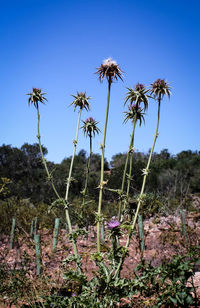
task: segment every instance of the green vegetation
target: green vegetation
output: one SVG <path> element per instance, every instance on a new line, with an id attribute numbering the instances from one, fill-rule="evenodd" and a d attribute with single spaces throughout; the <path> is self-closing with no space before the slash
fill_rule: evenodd
<path id="1" fill-rule="evenodd" d="M 48 207 L 55 199 L 53 190 L 47 179 L 45 171 L 41 162 L 41 157 L 38 144 L 31 145 L 26 143 L 20 149 L 7 145 L 0 146 L 0 173 L 2 188 L 6 177 L 9 181 L 0 195 L 1 213 L 1 218 L 6 216 L 9 220 L 16 216 L 23 216 L 22 211 L 29 207 L 30 212 L 25 215 L 33 219 L 37 214 L 36 208 L 41 209 L 43 217 Z M 188 210 L 196 210 L 192 204 L 192 195 L 200 195 L 200 152 L 184 151 L 172 156 L 166 149 L 159 153 L 154 153 L 152 159 L 151 170 L 146 183 L 146 194 L 144 207 L 146 216 L 155 214 L 160 211 L 172 213 L 180 206 Z M 80 193 L 84 188 L 87 162 L 89 158 L 83 149 L 75 156 L 73 176 L 74 180 L 71 184 L 70 193 L 70 202 L 73 201 L 77 204 L 82 202 Z M 133 169 L 134 171 L 130 187 L 130 191 L 129 210 L 133 209 L 140 189 L 142 180 L 141 175 L 141 171 L 145 166 L 148 158 L 148 154 L 137 152 L 133 152 Z M 121 186 L 121 181 L 126 159 L 126 153 L 113 155 L 110 165 L 105 159 L 105 176 L 108 181 L 107 186 L 116 189 Z M 91 156 L 90 169 L 90 175 L 88 179 L 87 198 L 93 200 L 93 209 L 96 210 L 95 205 L 98 198 L 99 172 L 100 174 L 101 159 L 99 154 L 94 154 Z M 53 171 L 55 186 L 61 196 L 65 191 L 65 179 L 70 167 L 70 157 L 65 159 L 59 164 L 47 161 L 47 166 Z M 105 202 L 116 203 L 118 195 L 114 192 L 105 189 L 104 194 L 103 210 L 107 211 L 104 204 Z M 2 219 L 0 225 L 0 229 L 6 231 L 7 227 L 1 225 L 7 219 Z M 43 147 L 44 154 L 47 154 L 47 149 Z M 75 218 L 73 214 L 73 223 L 75 223 Z M 115 214 L 112 210 L 111 217 Z M 125 185 L 124 192 L 128 186 Z M 87 206 L 91 207 L 90 202 Z M 17 211 L 14 210 L 16 205 Z M 28 224 L 23 221 L 24 225 Z"/>

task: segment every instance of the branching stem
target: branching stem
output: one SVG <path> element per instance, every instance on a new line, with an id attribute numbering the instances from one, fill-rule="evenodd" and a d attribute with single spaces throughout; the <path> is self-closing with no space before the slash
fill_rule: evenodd
<path id="1" fill-rule="evenodd" d="M 73 166 L 76 150 L 78 139 L 78 135 L 80 122 L 81 114 L 82 109 L 80 107 L 78 118 L 77 124 L 76 135 L 74 142 L 73 140 L 74 146 L 73 154 L 72 156 L 69 173 L 67 181 L 66 192 L 65 198 L 66 204 L 68 204 L 69 188 L 70 188 L 71 178 Z M 66 207 L 65 210 L 65 214 L 68 226 L 69 232 L 71 235 L 72 231 L 72 227 L 70 218 L 69 213 L 68 207 Z M 78 254 L 76 242 L 72 238 L 73 249 L 75 257 L 78 257 Z"/>
<path id="2" fill-rule="evenodd" d="M 141 190 L 139 198 L 135 215 L 130 229 L 125 247 L 127 249 L 128 249 L 130 242 L 131 237 L 136 224 L 137 219 L 141 205 L 143 200 L 143 196 L 146 182 L 146 178 L 147 178 L 151 161 L 153 153 L 155 146 L 156 141 L 158 136 L 158 132 L 160 115 L 160 107 L 161 99 L 159 96 L 158 101 L 158 110 L 157 123 L 156 130 L 154 138 L 153 143 L 151 150 L 146 168 L 143 177 L 143 181 Z M 122 256 L 115 273 L 114 278 L 117 277 L 120 271 L 124 261 L 124 258 L 126 257 Z"/>
<path id="3" fill-rule="evenodd" d="M 125 165 L 123 175 L 121 187 L 121 194 L 123 194 L 124 190 L 126 175 L 128 164 L 129 158 L 132 158 L 132 152 L 134 141 L 135 128 L 137 119 L 135 117 L 134 121 L 132 133 L 129 148 L 128 153 L 127 153 Z M 121 221 L 122 203 L 122 197 L 120 200 L 119 206 L 118 217 L 119 221 Z M 130 165 L 131 163 L 129 170 L 129 178 L 130 178 L 132 170 L 132 161 L 130 161 Z M 129 179 L 128 179 L 127 196 L 129 192 L 130 183 Z M 126 202 L 124 202 L 124 209 L 125 211 Z"/>
<path id="4" fill-rule="evenodd" d="M 38 122 L 37 126 L 38 134 L 37 136 L 39 144 L 40 151 L 42 159 L 42 161 L 46 171 L 48 179 L 49 180 L 54 191 L 58 199 L 62 199 L 61 198 L 55 187 L 53 180 L 53 178 L 49 171 L 46 161 L 44 157 L 43 151 L 41 143 L 40 128 L 40 119 L 39 106 L 37 106 L 37 110 Z M 69 230 L 69 233 L 73 233 L 72 232 L 71 220 L 70 220 L 68 208 L 66 207 L 65 211 L 66 217 L 67 222 Z M 72 245 L 73 243 L 73 248 L 74 254 L 77 258 L 78 256 L 77 247 L 75 242 L 73 239 Z M 80 121 L 80 113 L 79 115 L 79 123 Z M 80 272 L 80 268 L 78 266 L 78 268 Z M 66 204 L 67 204 L 67 200 L 65 199 L 66 200 Z M 78 137 L 78 134 L 77 135 Z"/>

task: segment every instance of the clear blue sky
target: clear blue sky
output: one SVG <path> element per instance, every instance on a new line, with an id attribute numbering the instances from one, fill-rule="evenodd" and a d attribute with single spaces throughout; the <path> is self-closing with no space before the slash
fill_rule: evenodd
<path id="1" fill-rule="evenodd" d="M 200 139 L 199 135 L 200 115 L 199 87 L 200 83 L 200 0 L 169 0 L 165 1 L 155 0 L 98 0 L 71 1 L 63 0 L 18 0 L 14 1 L 6 0 L 0 0 L 0 13 L 1 67 L 0 72 L 1 96 L 0 145 L 5 144 L 20 147 L 24 142 L 33 143 L 37 142 L 36 135 L 36 111 L 33 106 L 28 107 L 26 93 L 30 92 L 33 87 L 38 87 L 47 93 L 48 102 L 45 106 L 41 106 L 41 129 L 42 143 L 47 147 L 49 152 L 47 158 L 52 161 L 59 162 L 72 154 L 72 142 L 74 138 L 77 119 L 77 113 L 69 106 L 73 99 L 70 95 L 80 91 L 86 91 L 87 95 L 92 97 L 91 104 L 91 109 L 89 113 L 84 112 L 82 119 L 92 115 L 98 122 L 103 132 L 106 104 L 107 85 L 105 81 L 101 84 L 94 73 L 103 60 L 108 57 L 115 59 L 124 72 L 124 82 L 120 81 L 112 85 L 111 94 L 111 102 L 105 155 L 109 161 L 114 154 L 127 151 L 132 128 L 130 124 L 123 124 L 124 98 L 126 94 L 126 87 L 133 86 L 138 82 L 148 85 L 158 78 L 165 78 L 172 85 L 172 96 L 170 101 L 166 100 L 162 102 L 160 129 L 155 151 L 158 152 L 164 148 L 168 148 L 171 153 L 175 154 L 183 150 L 200 150 Z M 151 102 L 147 113 L 145 127 L 137 128 L 135 140 L 135 146 L 137 150 L 146 152 L 151 147 L 156 124 L 157 106 L 156 102 Z M 80 131 L 77 153 L 82 148 L 88 150 L 88 141 Z M 102 134 L 95 139 L 94 152 L 100 152 L 100 144 L 102 140 Z"/>

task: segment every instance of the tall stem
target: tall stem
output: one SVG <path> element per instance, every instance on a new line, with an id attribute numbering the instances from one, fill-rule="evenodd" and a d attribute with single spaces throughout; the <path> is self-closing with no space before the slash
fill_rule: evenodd
<path id="1" fill-rule="evenodd" d="M 54 191 L 58 199 L 61 199 L 60 195 L 58 193 L 53 182 L 53 178 L 49 171 L 46 161 L 44 157 L 43 151 L 41 143 L 40 128 L 40 117 L 39 108 L 37 105 L 37 115 L 38 119 L 37 126 L 38 134 L 37 136 L 39 144 L 40 151 L 42 159 L 42 161 L 46 171 L 48 180 L 49 180 Z M 71 222 L 69 215 L 69 212 L 67 206 L 67 201 L 66 204 L 65 210 L 66 218 L 69 230 L 69 233 L 72 233 L 72 229 Z M 72 240 L 72 242 L 74 254 L 75 255 L 77 259 L 78 257 L 78 253 L 76 243 L 73 238 Z M 81 266 L 77 265 L 79 271 L 80 273 L 80 267 Z M 80 112 L 79 114 L 79 123 L 80 121 Z M 77 137 L 78 139 L 78 135 L 77 133 Z"/>
<path id="2" fill-rule="evenodd" d="M 80 108 L 79 112 L 77 125 L 76 134 L 75 140 L 73 141 L 74 145 L 74 148 L 72 157 L 70 166 L 69 175 L 67 181 L 66 193 L 65 198 L 66 205 L 65 210 L 65 214 L 68 226 L 69 232 L 71 234 L 73 232 L 71 222 L 69 215 L 68 205 L 69 187 L 70 189 L 71 178 L 73 166 L 76 150 L 78 140 L 78 136 L 80 121 L 82 108 L 81 110 Z M 74 239 L 72 239 L 73 248 L 74 254 L 77 258 L 78 257 L 78 253 L 76 243 Z"/>
<path id="3" fill-rule="evenodd" d="M 100 221 L 102 201 L 103 190 L 104 180 L 104 158 L 105 146 L 106 136 L 108 117 L 109 111 L 110 93 L 111 86 L 111 82 L 109 79 L 108 84 L 108 89 L 107 102 L 106 115 L 104 127 L 103 142 L 101 146 L 102 151 L 101 164 L 101 169 L 100 184 L 99 189 L 100 187 L 99 195 L 98 212 L 97 231 L 97 252 L 100 253 L 100 228 L 101 224 Z"/>
<path id="4" fill-rule="evenodd" d="M 46 161 L 46 159 L 44 157 L 43 151 L 41 143 L 40 126 L 40 117 L 39 108 L 37 105 L 37 119 L 38 117 L 37 125 L 37 129 L 38 135 L 37 135 L 40 151 L 43 165 L 44 165 L 47 175 L 48 180 L 49 180 L 54 191 L 58 199 L 60 199 L 60 197 L 57 191 L 53 182 L 53 180 L 52 176 L 49 171 L 48 168 Z"/>
<path id="5" fill-rule="evenodd" d="M 89 136 L 90 140 L 90 153 L 87 165 L 86 177 L 85 186 L 83 192 L 83 198 L 82 207 L 84 207 L 85 203 L 85 199 L 87 191 L 88 183 L 90 169 L 90 165 L 92 153 L 92 137 L 91 132 Z"/>
<path id="6" fill-rule="evenodd" d="M 128 161 L 131 155 L 132 158 L 132 151 L 134 140 L 134 136 L 136 123 L 137 119 L 135 117 L 134 122 L 131 138 L 128 152 L 129 153 L 127 153 L 125 165 L 123 175 L 121 187 L 121 194 L 123 194 L 124 190 L 126 175 L 128 165 Z M 118 216 L 119 222 L 121 219 L 121 215 L 122 203 L 123 197 L 122 199 L 121 197 L 119 207 Z M 132 169 L 132 166 L 130 170 L 129 168 L 129 175 L 130 177 L 130 173 Z"/>
<path id="7" fill-rule="evenodd" d="M 143 182 L 138 202 L 136 211 L 133 222 L 130 229 L 128 236 L 127 242 L 126 243 L 125 248 L 128 249 L 133 230 L 134 230 L 137 219 L 142 201 L 143 201 L 143 195 L 145 187 L 146 181 L 147 175 L 148 177 L 150 163 L 151 163 L 152 156 L 157 138 L 158 137 L 158 133 L 160 114 L 160 107 L 161 99 L 159 96 L 158 101 L 158 109 L 157 122 L 156 131 L 154 137 L 153 144 L 151 150 L 146 168 L 144 171 L 143 180 Z M 121 259 L 119 263 L 114 277 L 117 277 L 119 272 L 120 272 L 125 256 L 125 254 Z"/>
<path id="8" fill-rule="evenodd" d="M 48 179 L 49 180 L 54 191 L 58 199 L 62 199 L 61 198 L 57 191 L 53 182 L 53 180 L 52 176 L 49 171 L 46 161 L 44 157 L 43 151 L 41 143 L 40 128 L 40 118 L 39 107 L 37 107 L 37 111 L 38 121 L 37 126 L 38 134 L 37 136 L 39 144 L 40 151 L 42 159 L 42 161 L 46 171 Z M 69 215 L 68 208 L 66 207 L 65 211 L 67 223 L 68 224 L 69 232 L 72 233 L 72 228 L 70 219 Z M 78 254 L 76 244 L 74 240 L 73 239 L 72 245 L 73 243 L 73 248 L 74 254 L 77 258 L 78 256 Z M 79 118 L 79 123 L 80 121 L 80 116 Z"/>
<path id="9" fill-rule="evenodd" d="M 80 108 L 79 112 L 77 125 L 76 134 L 75 140 L 73 140 L 74 146 L 73 154 L 72 157 L 70 167 L 69 173 L 67 181 L 66 192 L 65 199 L 67 203 L 68 201 L 69 191 L 71 180 L 71 178 L 73 166 L 76 150 L 78 140 L 78 136 L 80 121 L 82 108 L 81 110 Z"/>
<path id="10" fill-rule="evenodd" d="M 133 151 L 131 151 L 130 156 L 130 161 L 129 172 L 127 184 L 126 200 L 128 200 L 129 195 L 130 185 L 132 173 L 133 156 Z M 136 123 L 137 119 L 135 117 L 134 121 L 133 132 L 133 136 L 131 149 L 133 149 L 134 142 L 134 138 Z"/>

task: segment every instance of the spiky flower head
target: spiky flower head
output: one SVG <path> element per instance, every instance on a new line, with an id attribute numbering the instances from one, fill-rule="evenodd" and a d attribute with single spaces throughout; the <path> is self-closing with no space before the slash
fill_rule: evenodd
<path id="1" fill-rule="evenodd" d="M 155 97 L 153 98 L 159 99 L 161 99 L 165 96 L 163 95 L 168 95 L 169 99 L 170 97 L 171 92 L 170 90 L 171 88 L 167 82 L 163 79 L 158 79 L 153 83 L 151 85 L 151 94 Z"/>
<path id="2" fill-rule="evenodd" d="M 120 226 L 120 222 L 117 220 L 111 220 L 108 224 L 108 228 L 112 230 L 113 229 L 118 228 Z"/>
<path id="3" fill-rule="evenodd" d="M 97 121 L 96 122 L 94 118 L 90 117 L 88 118 L 84 121 L 82 121 L 84 125 L 80 128 L 82 128 L 85 135 L 90 137 L 95 136 L 95 133 L 99 134 L 100 131 L 98 127 L 97 126 L 98 122 Z"/>
<path id="4" fill-rule="evenodd" d="M 73 105 L 74 105 L 74 111 L 78 106 L 80 109 L 84 109 L 84 108 L 88 111 L 90 109 L 90 105 L 89 100 L 92 98 L 86 96 L 86 92 L 77 92 L 77 95 L 72 95 L 73 98 L 74 96 L 74 101 L 70 104 Z"/>
<path id="5" fill-rule="evenodd" d="M 129 110 L 127 112 L 123 112 L 125 113 L 125 117 L 124 122 L 125 123 L 129 120 L 131 120 L 133 123 L 135 119 L 138 120 L 139 120 L 139 124 L 141 127 L 142 121 L 145 122 L 145 121 L 144 117 L 145 113 L 143 113 L 143 109 L 139 106 L 137 105 L 139 104 L 133 104 L 128 107 Z"/>
<path id="6" fill-rule="evenodd" d="M 102 82 L 104 78 L 105 76 L 107 80 L 110 84 L 116 79 L 117 81 L 119 77 L 122 81 L 122 71 L 119 67 L 119 66 L 115 61 L 110 58 L 109 58 L 105 60 L 104 60 L 100 67 L 97 68 L 97 70 L 96 74 L 100 75 L 99 76 L 99 80 Z"/>
<path id="7" fill-rule="evenodd" d="M 132 105 L 134 103 L 139 106 L 142 102 L 144 105 L 144 109 L 145 111 L 148 107 L 148 99 L 150 96 L 148 94 L 149 90 L 147 89 L 146 88 L 143 84 L 137 83 L 134 88 L 127 88 L 128 91 L 127 94 L 124 105 L 125 104 L 129 101 L 130 105 Z"/>
<path id="8" fill-rule="evenodd" d="M 36 108 L 38 108 L 38 102 L 40 102 L 44 104 L 46 103 L 44 102 L 48 100 L 43 96 L 47 93 L 42 93 L 42 90 L 39 88 L 33 88 L 31 93 L 25 94 L 30 96 L 28 100 L 28 103 L 29 105 L 33 103 Z"/>

